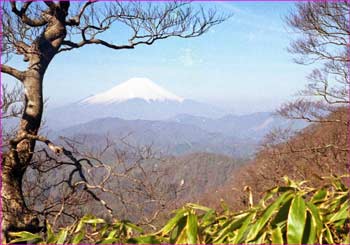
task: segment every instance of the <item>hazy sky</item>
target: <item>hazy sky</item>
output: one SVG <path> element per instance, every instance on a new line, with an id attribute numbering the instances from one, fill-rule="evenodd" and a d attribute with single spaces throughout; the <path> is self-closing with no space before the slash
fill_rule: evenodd
<path id="1" fill-rule="evenodd" d="M 297 37 L 287 27 L 283 19 L 293 8 L 293 2 L 213 2 L 205 3 L 206 7 L 212 7 L 233 13 L 232 17 L 223 24 L 216 26 L 203 36 L 191 39 L 182 39 L 174 38 L 160 41 L 151 46 L 138 47 L 133 50 L 126 50 L 118 51 L 96 46 L 89 46 L 69 52 L 59 54 L 51 64 L 45 77 L 44 90 L 45 96 L 49 98 L 49 106 L 57 106 L 76 101 L 88 96 L 108 89 L 132 77 L 145 77 L 149 78 L 161 86 L 180 96 L 225 107 L 236 113 L 245 113 L 272 110 L 295 94 L 297 90 L 304 88 L 305 78 L 310 68 L 292 63 L 293 56 L 286 51 L 291 38 Z M 120 32 L 116 29 L 107 35 L 107 40 L 113 40 L 115 36 L 120 36 L 126 34 L 125 29 Z M 3 80 L 9 80 L 7 76 L 3 76 Z"/>

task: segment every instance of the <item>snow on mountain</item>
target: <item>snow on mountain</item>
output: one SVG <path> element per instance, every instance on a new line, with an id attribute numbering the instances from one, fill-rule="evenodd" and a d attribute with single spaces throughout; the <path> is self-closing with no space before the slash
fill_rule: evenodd
<path id="1" fill-rule="evenodd" d="M 45 114 L 48 127 L 53 129 L 62 128 L 87 122 L 96 119 L 108 117 L 116 117 L 127 120 L 135 120 L 139 119 L 146 120 L 165 120 L 180 114 L 187 114 L 196 116 L 217 117 L 224 116 L 227 112 L 214 106 L 188 99 L 182 98 L 162 88 L 146 78 L 132 78 L 104 92 L 91 96 L 70 104 L 50 110 Z"/>
<path id="2" fill-rule="evenodd" d="M 148 102 L 153 101 L 168 101 L 183 102 L 184 99 L 170 92 L 159 86 L 147 78 L 132 78 L 106 91 L 87 98 L 81 101 L 80 104 L 109 104 L 118 103 L 129 100 L 134 99 L 142 99 Z"/>

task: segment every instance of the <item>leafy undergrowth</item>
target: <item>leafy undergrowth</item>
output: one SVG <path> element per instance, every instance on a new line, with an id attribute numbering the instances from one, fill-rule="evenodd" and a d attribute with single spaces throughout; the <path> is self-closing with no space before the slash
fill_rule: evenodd
<path id="1" fill-rule="evenodd" d="M 297 183 L 286 178 L 286 186 L 276 187 L 267 191 L 265 195 L 258 204 L 243 211 L 234 213 L 227 209 L 223 212 L 219 213 L 212 209 L 191 203 L 175 211 L 173 216 L 159 232 L 145 234 L 141 228 L 127 221 L 116 221 L 110 224 L 101 219 L 90 216 L 86 216 L 78 222 L 54 233 L 48 224 L 46 234 L 34 234 L 27 232 L 10 233 L 13 238 L 12 242 L 23 242 L 47 244 L 61 244 L 65 243 L 74 244 L 84 243 L 99 244 L 131 243 L 152 244 L 161 243 L 192 244 L 240 244 L 244 243 L 257 244 L 269 243 L 278 244 L 334 244 L 338 243 L 345 244 L 350 244 L 349 190 L 342 182 L 342 178 L 328 177 L 324 182 L 329 183 L 320 188 L 312 188 L 307 186 L 305 181 Z"/>

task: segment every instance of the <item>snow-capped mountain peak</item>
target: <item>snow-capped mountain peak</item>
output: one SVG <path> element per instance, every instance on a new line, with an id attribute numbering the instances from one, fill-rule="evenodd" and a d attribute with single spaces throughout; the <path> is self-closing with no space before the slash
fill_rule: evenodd
<path id="1" fill-rule="evenodd" d="M 174 94 L 159 86 L 147 78 L 132 78 L 106 91 L 87 98 L 80 102 L 82 104 L 106 104 L 117 103 L 125 101 L 132 99 L 142 99 L 148 101 L 171 101 L 182 102 L 184 99 Z"/>

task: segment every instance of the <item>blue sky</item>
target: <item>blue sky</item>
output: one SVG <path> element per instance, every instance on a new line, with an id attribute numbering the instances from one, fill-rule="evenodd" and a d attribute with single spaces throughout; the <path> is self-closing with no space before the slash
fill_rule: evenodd
<path id="1" fill-rule="evenodd" d="M 206 7 L 215 7 L 219 10 L 227 11 L 234 14 L 231 18 L 220 25 L 216 26 L 203 36 L 191 39 L 182 39 L 174 38 L 160 41 L 151 46 L 139 47 L 133 50 L 124 50 L 118 51 L 96 46 L 86 47 L 58 55 L 51 64 L 45 77 L 44 90 L 45 95 L 49 100 L 49 106 L 55 107 L 76 101 L 88 96 L 108 89 L 132 77 L 146 77 L 176 94 L 183 97 L 221 106 L 236 114 L 248 113 L 258 111 L 270 111 L 291 98 L 296 92 L 304 87 L 306 75 L 311 68 L 292 63 L 293 56 L 285 50 L 292 38 L 296 38 L 296 34 L 289 31 L 284 22 L 283 17 L 293 9 L 293 2 L 214 2 L 205 3 Z M 114 35 L 125 35 L 126 31 L 108 33 L 107 39 L 112 40 Z M 10 80 L 7 76 L 3 76 L 4 81 Z"/>

